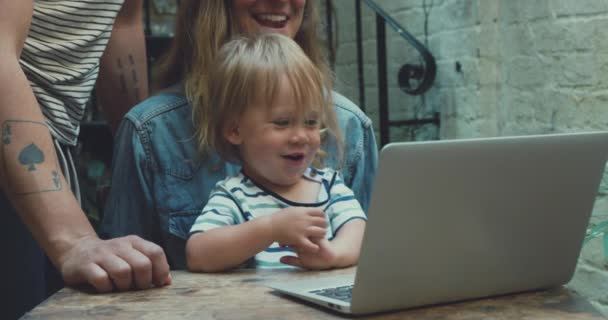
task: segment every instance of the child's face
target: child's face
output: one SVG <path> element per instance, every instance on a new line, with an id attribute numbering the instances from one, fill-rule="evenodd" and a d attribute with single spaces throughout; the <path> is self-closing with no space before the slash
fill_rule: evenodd
<path id="1" fill-rule="evenodd" d="M 268 188 L 289 186 L 298 182 L 306 168 L 310 166 L 320 146 L 320 113 L 309 108 L 298 108 L 287 80 L 280 81 L 280 87 L 271 107 L 261 101 L 249 106 L 234 126 L 225 132 L 225 137 L 233 144 L 238 146 L 245 173 L 257 182 Z"/>

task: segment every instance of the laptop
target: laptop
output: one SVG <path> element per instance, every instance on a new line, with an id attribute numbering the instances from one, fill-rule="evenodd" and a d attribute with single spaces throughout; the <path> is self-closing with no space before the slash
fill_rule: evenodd
<path id="1" fill-rule="evenodd" d="M 458 301 L 559 286 L 569 281 L 574 272 L 608 154 L 608 132 L 581 133 L 399 143 L 388 144 L 381 151 L 358 267 L 354 275 L 274 283 L 268 285 L 280 292 L 348 314 L 364 314 Z"/>

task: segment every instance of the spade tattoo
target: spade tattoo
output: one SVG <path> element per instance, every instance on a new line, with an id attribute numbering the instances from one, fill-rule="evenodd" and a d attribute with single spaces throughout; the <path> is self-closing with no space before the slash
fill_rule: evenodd
<path id="1" fill-rule="evenodd" d="M 42 151 L 32 142 L 31 144 L 24 148 L 20 153 L 18 158 L 20 163 L 25 166 L 28 166 L 28 171 L 35 171 L 36 169 L 35 165 L 44 162 L 44 155 Z"/>

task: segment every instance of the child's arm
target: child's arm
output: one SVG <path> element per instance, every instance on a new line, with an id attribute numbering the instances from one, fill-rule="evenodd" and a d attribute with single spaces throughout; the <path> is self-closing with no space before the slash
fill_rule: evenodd
<path id="1" fill-rule="evenodd" d="M 331 267 L 336 268 L 348 267 L 357 263 L 359 257 L 366 221 L 362 219 L 355 219 L 346 223 L 338 232 L 336 236 L 329 244 L 330 248 L 334 252 L 335 258 Z"/>
<path id="2" fill-rule="evenodd" d="M 294 250 L 298 256 L 283 256 L 280 261 L 283 263 L 308 269 L 315 269 L 320 270 L 334 268 L 344 268 L 356 264 L 358 260 L 366 221 L 362 219 L 355 219 L 345 223 L 331 242 L 326 239 L 321 239 L 317 241 L 320 249 L 316 252 L 305 252 L 296 247 Z"/>
<path id="3" fill-rule="evenodd" d="M 330 204 L 326 209 L 326 213 L 333 230 L 337 230 L 331 242 L 325 239 L 312 240 L 321 248 L 316 252 L 304 252 L 297 247 L 293 248 L 298 257 L 282 257 L 280 262 L 309 269 L 325 269 L 346 267 L 355 264 L 358 260 L 362 240 L 367 218 L 360 205 L 354 196 L 353 191 L 345 185 L 341 177 L 337 172 L 328 171 L 324 178 L 328 181 L 332 181 L 330 192 Z"/>
<path id="4" fill-rule="evenodd" d="M 322 238 L 325 234 L 326 220 L 323 212 L 317 209 L 299 208 L 286 208 L 272 215 L 256 218 L 244 223 L 236 225 L 229 225 L 194 234 L 187 240 L 186 251 L 188 268 L 192 271 L 205 272 L 215 272 L 230 269 L 238 266 L 256 254 L 267 248 L 276 241 L 282 245 L 295 246 L 306 252 L 318 250 L 318 245 L 310 241 L 311 238 Z"/>

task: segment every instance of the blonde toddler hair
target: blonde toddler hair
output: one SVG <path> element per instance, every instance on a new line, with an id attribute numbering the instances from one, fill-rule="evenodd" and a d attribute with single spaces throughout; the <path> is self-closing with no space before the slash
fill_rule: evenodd
<path id="1" fill-rule="evenodd" d="M 263 105 L 272 106 L 279 89 L 281 81 L 287 81 L 297 107 L 300 111 L 312 108 L 320 114 L 320 123 L 323 140 L 332 135 L 338 143 L 338 160 L 342 152 L 341 135 L 337 122 L 331 94 L 331 79 L 312 62 L 297 43 L 290 38 L 277 33 L 266 33 L 250 37 L 238 37 L 228 42 L 220 49 L 214 62 L 208 71 L 209 80 L 207 93 L 202 102 L 204 107 L 195 121 L 198 125 L 196 134 L 199 149 L 205 157 L 215 151 L 225 160 L 238 163 L 240 159 L 237 149 L 223 137 L 226 128 L 239 119 L 248 107 L 255 105 Z M 317 155 L 314 165 L 320 168 L 324 154 L 321 150 Z"/>

